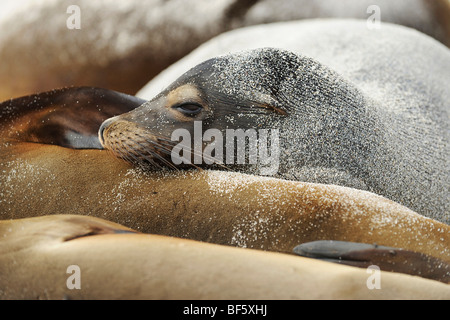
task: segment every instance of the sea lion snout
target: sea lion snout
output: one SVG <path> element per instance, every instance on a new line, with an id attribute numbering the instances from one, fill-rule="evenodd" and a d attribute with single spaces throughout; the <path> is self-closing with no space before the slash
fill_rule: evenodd
<path id="1" fill-rule="evenodd" d="M 147 167 L 149 163 L 152 167 L 161 168 L 161 163 L 173 168 L 173 164 L 167 159 L 170 159 L 170 152 L 173 146 L 173 142 L 162 136 L 153 133 L 147 129 L 134 122 L 124 119 L 120 116 L 108 119 L 103 122 L 98 131 L 99 139 L 104 149 L 110 151 L 113 155 L 135 165 Z"/>

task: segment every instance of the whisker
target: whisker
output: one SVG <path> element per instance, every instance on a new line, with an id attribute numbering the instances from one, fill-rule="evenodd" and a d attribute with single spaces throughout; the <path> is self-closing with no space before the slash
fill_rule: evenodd
<path id="1" fill-rule="evenodd" d="M 113 151 L 114 156 L 119 158 L 123 160 L 124 161 L 131 162 L 130 159 L 128 159 L 126 155 L 122 152 L 121 148 L 116 141 L 113 141 L 113 145 L 110 146 L 112 151 Z"/>
<path id="2" fill-rule="evenodd" d="M 150 140 L 147 138 L 145 138 L 147 142 L 148 142 L 155 145 L 156 147 L 165 152 L 168 154 L 171 154 L 172 150 L 168 149 L 164 146 L 150 139 Z M 191 162 L 190 162 L 187 164 L 201 171 L 203 170 L 200 167 L 196 165 Z M 169 142 L 169 146 L 174 146 L 175 142 L 167 139 L 165 138 L 164 138 L 160 140 L 163 140 Z M 193 155 L 200 155 L 202 154 L 194 153 L 192 152 L 192 148 L 190 152 L 191 154 L 191 156 Z M 191 157 L 191 159 L 193 158 Z"/>
<path id="3" fill-rule="evenodd" d="M 151 150 L 143 149 L 147 152 L 150 151 L 150 154 L 151 156 L 146 155 L 143 154 L 136 149 L 132 149 L 135 150 L 133 151 L 139 154 L 139 156 L 147 161 L 152 165 L 160 169 L 164 168 L 151 157 L 152 155 L 153 157 L 153 152 L 151 152 Z M 136 142 L 132 140 L 135 144 Z"/>
<path id="4" fill-rule="evenodd" d="M 167 148 L 159 144 L 156 144 L 155 147 L 164 152 L 167 154 L 171 154 L 172 150 L 167 149 Z M 189 161 L 188 165 L 189 165 L 199 170 L 201 170 L 202 169 L 198 166 L 197 166 L 190 161 Z M 191 160 L 193 154 L 191 150 L 191 152 Z M 154 141 L 149 141 L 152 143 L 154 143 Z"/>
<path id="5" fill-rule="evenodd" d="M 126 160 L 131 163 L 135 164 L 139 163 L 139 160 L 136 155 L 131 152 L 126 152 L 125 155 Z M 122 149 L 126 149 L 130 150 L 130 149 L 127 144 L 123 144 L 121 145 L 125 148 L 121 148 L 122 151 Z M 132 151 L 134 151 L 133 149 Z"/>
<path id="6" fill-rule="evenodd" d="M 215 158 L 209 156 L 202 153 L 201 151 L 200 153 L 195 150 L 194 151 L 191 147 L 190 153 L 191 157 L 192 160 L 195 156 L 199 156 L 205 159 L 209 160 L 215 164 L 227 170 L 231 170 L 222 164 L 217 162 L 215 162 Z M 192 163 L 189 164 L 198 169 L 200 169 L 201 168 Z M 151 143 L 156 143 L 152 140 L 146 140 Z M 167 153 L 171 153 L 171 150 L 166 149 Z M 157 144 L 158 147 L 162 148 L 161 144 Z M 171 147 L 174 143 L 175 142 L 171 141 Z"/>
<path id="7" fill-rule="evenodd" d="M 146 152 L 150 153 L 150 155 L 157 158 L 162 162 L 168 166 L 176 170 L 178 170 L 178 168 L 172 163 L 157 153 L 152 151 L 151 148 L 148 148 L 144 145 L 139 142 L 134 140 L 133 142 L 137 144 L 143 148 Z M 147 156 L 141 155 L 143 157 L 147 160 L 149 160 Z M 156 147 L 159 147 L 157 146 L 159 145 L 155 144 Z"/>
<path id="8" fill-rule="evenodd" d="M 157 141 L 142 134 L 134 134 L 134 137 L 122 137 L 120 140 L 116 139 L 111 139 L 105 148 L 115 157 L 136 165 L 143 165 L 144 161 L 148 162 L 151 166 L 162 169 L 164 166 L 176 170 L 180 170 L 179 168 L 163 155 L 170 156 L 174 147 L 176 142 L 168 139 L 165 137 L 153 134 L 152 135 L 158 139 Z M 190 152 L 191 159 L 193 159 L 197 156 L 205 160 L 209 160 L 214 165 L 216 165 L 226 170 L 230 170 L 228 167 L 221 163 L 214 162 L 216 160 L 213 156 L 206 155 L 191 148 Z M 201 167 L 191 162 L 190 161 L 187 165 L 198 170 L 202 171 Z"/>
<path id="9" fill-rule="evenodd" d="M 136 150 L 130 146 L 129 147 L 128 140 L 127 141 L 123 141 L 120 146 L 122 147 L 120 149 L 121 153 L 127 161 L 136 165 L 136 164 L 140 164 L 141 161 L 139 159 L 135 153 L 136 153 Z M 125 154 L 121 151 L 124 150 Z M 157 165 L 155 164 L 154 164 L 155 166 Z"/>

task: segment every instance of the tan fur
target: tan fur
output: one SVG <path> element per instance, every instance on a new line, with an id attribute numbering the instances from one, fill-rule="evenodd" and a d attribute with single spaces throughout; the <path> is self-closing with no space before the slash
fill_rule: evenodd
<path id="1" fill-rule="evenodd" d="M 228 245 L 290 253 L 295 246 L 301 243 L 323 239 L 375 243 L 425 253 L 449 262 L 450 226 L 419 215 L 404 207 L 382 197 L 367 192 L 341 187 L 257 177 L 234 173 L 207 171 L 144 174 L 137 171 L 126 163 L 101 150 L 74 150 L 54 146 L 29 143 L 10 143 L 6 148 L 3 142 L 0 151 L 0 182 L 3 186 L 0 210 L 2 219 L 13 219 L 55 214 L 77 214 L 94 216 L 118 223 L 139 231 Z"/>
<path id="2" fill-rule="evenodd" d="M 185 84 L 169 92 L 166 97 L 164 106 L 172 115 L 177 121 L 182 121 L 189 122 L 194 120 L 190 117 L 185 116 L 172 108 L 175 105 L 183 103 L 189 103 L 194 102 L 198 103 L 203 106 L 206 111 L 209 110 L 208 105 L 202 100 L 201 95 L 198 89 L 193 85 L 189 84 Z"/>
<path id="3" fill-rule="evenodd" d="M 89 217 L 57 215 L 44 217 L 0 222 L 0 235 L 4 239 L 0 244 L 0 274 L 9 276 L 0 276 L 0 299 L 7 299 L 450 299 L 450 286 L 438 282 L 401 274 L 381 272 L 381 289 L 368 289 L 367 280 L 370 275 L 366 270 L 283 254 L 221 246 L 174 238 L 141 234 L 112 234 L 116 230 L 127 229 L 112 223 Z M 71 264 L 80 267 L 80 289 L 68 289 L 66 283 L 71 274 L 66 271 Z M 92 230 L 100 230 L 100 234 L 93 234 Z"/>
<path id="4" fill-rule="evenodd" d="M 170 107 L 174 105 L 175 104 L 185 101 L 187 102 L 191 102 L 196 99 L 197 99 L 198 104 L 202 102 L 200 96 L 200 94 L 196 86 L 189 84 L 185 84 L 171 91 L 167 94 L 166 103 L 166 107 Z"/>

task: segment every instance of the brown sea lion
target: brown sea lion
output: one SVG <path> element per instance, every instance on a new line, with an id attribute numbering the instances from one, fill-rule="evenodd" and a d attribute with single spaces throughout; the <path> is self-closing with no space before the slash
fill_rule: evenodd
<path id="1" fill-rule="evenodd" d="M 56 145 L 76 149 L 80 148 L 87 149 L 102 149 L 97 136 L 98 124 L 108 118 L 134 109 L 145 101 L 136 97 L 105 89 L 82 87 L 80 88 L 65 88 L 19 98 L 9 101 L 3 102 L 0 111 L 0 134 L 3 140 L 38 143 Z"/>
<path id="2" fill-rule="evenodd" d="M 238 173 L 214 171 L 167 171 L 145 172 L 113 157 L 106 150 L 90 149 L 76 149 L 39 142 L 42 137 L 34 135 L 32 141 L 27 141 L 28 134 L 16 134 L 19 127 L 22 133 L 30 132 L 36 121 L 23 121 L 34 113 L 41 119 L 52 118 L 52 106 L 66 104 L 67 108 L 73 104 L 87 108 L 92 111 L 99 110 L 97 103 L 87 104 L 100 96 L 105 98 L 102 110 L 108 110 L 108 97 L 114 97 L 124 105 L 130 108 L 141 102 L 127 96 L 92 88 L 74 88 L 35 95 L 33 99 L 21 98 L 1 103 L 0 177 L 1 191 L 0 211 L 2 219 L 13 219 L 64 213 L 95 216 L 118 223 L 142 232 L 172 236 L 226 245 L 290 253 L 296 245 L 315 240 L 335 240 L 371 243 L 399 248 L 429 255 L 449 263 L 449 226 L 417 214 L 407 208 L 387 199 L 365 191 L 331 185 L 308 183 L 253 176 Z M 55 132 L 66 132 L 65 127 L 74 113 L 68 113 L 66 121 L 52 122 L 62 126 Z M 27 112 L 20 112 L 23 101 L 27 101 Z M 96 124 L 98 129 L 103 118 L 99 117 Z M 54 143 L 67 143 L 60 138 Z"/>
<path id="3" fill-rule="evenodd" d="M 380 271 L 377 282 L 370 279 L 373 275 L 364 270 L 291 255 L 203 243 L 194 241 L 139 233 L 114 223 L 91 217 L 64 215 L 56 215 L 25 219 L 0 221 L 0 299 L 187 299 L 191 300 L 206 299 L 258 299 L 450 299 L 450 286 L 439 282 L 407 275 Z"/>

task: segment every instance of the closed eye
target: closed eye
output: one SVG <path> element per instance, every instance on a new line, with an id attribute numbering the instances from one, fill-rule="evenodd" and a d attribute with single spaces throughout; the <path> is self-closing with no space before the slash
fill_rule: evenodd
<path id="1" fill-rule="evenodd" d="M 196 103 L 184 103 L 182 104 L 176 105 L 172 107 L 174 109 L 182 113 L 187 116 L 195 116 L 201 112 L 203 108 L 202 106 Z"/>

